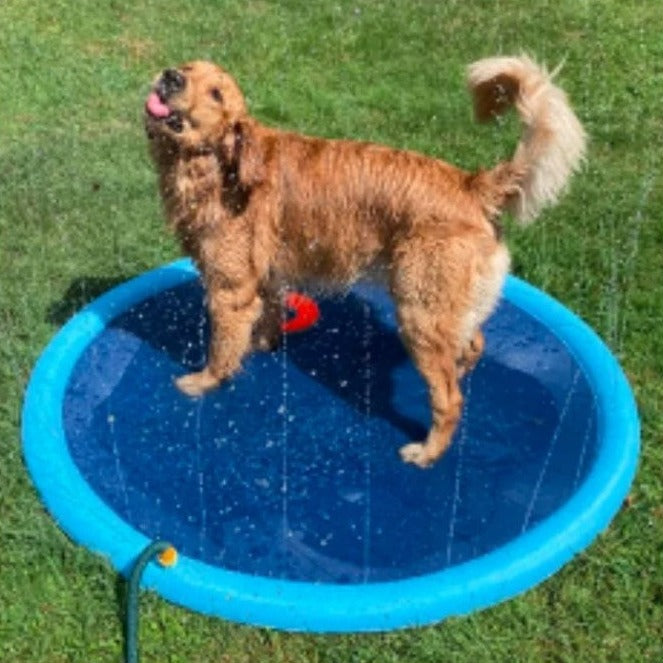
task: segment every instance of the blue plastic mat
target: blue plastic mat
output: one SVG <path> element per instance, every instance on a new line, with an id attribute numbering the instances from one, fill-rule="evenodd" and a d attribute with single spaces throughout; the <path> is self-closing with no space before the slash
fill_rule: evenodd
<path id="1" fill-rule="evenodd" d="M 358 286 L 343 297 L 319 300 L 320 320 L 307 331 L 286 336 L 278 351 L 251 355 L 236 378 L 201 399 L 188 399 L 175 389 L 172 378 L 204 366 L 208 332 L 202 289 L 189 263 L 183 262 L 154 271 L 104 296 L 64 327 L 44 354 L 31 381 L 24 412 L 25 453 L 32 475 L 49 509 L 74 538 L 109 557 L 123 571 L 148 540 L 166 537 L 179 551 L 182 562 L 165 574 L 155 567 L 145 581 L 171 599 L 198 610 L 252 623 L 291 629 L 327 631 L 374 630 L 426 623 L 500 601 L 546 578 L 607 525 L 628 490 L 638 457 L 638 421 L 631 393 L 616 362 L 591 330 L 556 302 L 523 283 L 511 278 L 500 306 L 485 326 L 486 352 L 474 371 L 463 380 L 464 412 L 450 450 L 430 471 L 402 464 L 397 453 L 401 445 L 424 436 L 431 420 L 425 386 L 399 341 L 391 299 L 378 287 Z"/>

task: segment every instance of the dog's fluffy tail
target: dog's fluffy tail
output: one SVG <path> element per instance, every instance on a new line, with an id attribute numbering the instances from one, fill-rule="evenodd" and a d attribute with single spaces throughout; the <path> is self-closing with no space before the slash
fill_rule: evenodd
<path id="1" fill-rule="evenodd" d="M 500 164 L 490 171 L 479 173 L 474 179 L 474 185 L 482 198 L 487 211 L 493 215 L 507 208 L 523 223 L 533 220 L 544 206 L 555 203 L 572 173 L 580 167 L 584 157 L 586 145 L 586 133 L 570 106 L 565 93 L 552 82 L 556 71 L 551 74 L 526 56 L 514 57 L 493 57 L 478 61 L 468 67 L 468 84 L 473 96 L 477 121 L 486 121 L 505 112 L 514 105 L 524 126 L 522 137 L 511 160 Z"/>

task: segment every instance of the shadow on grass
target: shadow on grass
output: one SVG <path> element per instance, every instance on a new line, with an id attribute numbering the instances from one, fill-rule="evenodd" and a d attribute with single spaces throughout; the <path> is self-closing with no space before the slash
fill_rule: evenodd
<path id="1" fill-rule="evenodd" d="M 134 275 L 123 275 L 115 277 L 80 277 L 73 280 L 61 298 L 51 303 L 47 309 L 46 320 L 53 324 L 62 325 L 76 313 L 92 301 L 114 287 L 130 279 Z"/>

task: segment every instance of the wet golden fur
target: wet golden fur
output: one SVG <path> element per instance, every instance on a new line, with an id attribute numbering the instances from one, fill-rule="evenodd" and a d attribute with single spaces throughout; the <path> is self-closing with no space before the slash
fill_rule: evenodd
<path id="1" fill-rule="evenodd" d="M 240 89 L 229 74 L 210 62 L 192 62 L 176 70 L 181 85 L 174 91 L 155 85 L 174 122 L 146 113 L 146 124 L 167 216 L 185 251 L 196 260 L 205 283 L 212 330 L 207 367 L 176 381 L 181 391 L 198 396 L 232 375 L 252 347 L 269 348 L 278 340 L 282 286 L 314 281 L 327 287 L 345 287 L 376 265 L 382 266 L 397 307 L 401 335 L 415 363 L 428 384 L 434 422 L 426 439 L 401 448 L 402 459 L 425 468 L 446 450 L 461 413 L 462 401 L 458 378 L 475 364 L 484 346 L 480 327 L 495 305 L 510 263 L 496 221 L 506 207 L 527 220 L 554 199 L 584 155 L 584 134 L 564 95 L 545 71 L 525 57 L 483 59 L 468 70 L 478 119 L 487 119 L 514 104 L 524 124 L 524 135 L 513 158 L 485 171 L 471 173 L 427 156 L 368 143 L 316 138 L 266 127 L 249 115 Z"/>

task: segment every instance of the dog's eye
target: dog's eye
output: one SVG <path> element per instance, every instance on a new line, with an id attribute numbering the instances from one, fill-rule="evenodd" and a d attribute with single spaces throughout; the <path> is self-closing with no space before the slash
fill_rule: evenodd
<path id="1" fill-rule="evenodd" d="M 213 88 L 210 90 L 210 94 L 213 99 L 218 102 L 221 102 L 223 98 L 221 91 L 217 88 Z"/>

